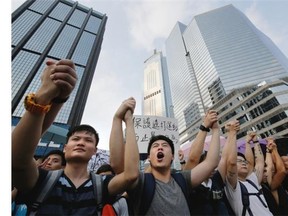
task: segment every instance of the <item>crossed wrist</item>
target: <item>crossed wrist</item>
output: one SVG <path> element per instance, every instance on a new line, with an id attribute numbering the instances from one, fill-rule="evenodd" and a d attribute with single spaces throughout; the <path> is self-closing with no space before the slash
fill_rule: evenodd
<path id="1" fill-rule="evenodd" d="M 266 149 L 266 153 L 272 153 L 272 150 L 270 149 Z"/>

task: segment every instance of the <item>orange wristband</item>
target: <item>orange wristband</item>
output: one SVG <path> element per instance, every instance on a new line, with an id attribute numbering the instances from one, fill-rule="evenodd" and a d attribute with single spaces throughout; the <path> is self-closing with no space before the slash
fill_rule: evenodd
<path id="1" fill-rule="evenodd" d="M 25 97 L 24 104 L 25 109 L 30 112 L 34 114 L 45 114 L 50 110 L 51 106 L 51 104 L 45 105 L 41 105 L 36 103 L 35 100 L 35 96 L 37 96 L 33 93 L 30 93 Z"/>

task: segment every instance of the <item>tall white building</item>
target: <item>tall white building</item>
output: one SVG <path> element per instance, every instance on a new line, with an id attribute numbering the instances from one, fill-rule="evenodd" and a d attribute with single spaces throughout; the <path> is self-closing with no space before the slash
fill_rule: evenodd
<path id="1" fill-rule="evenodd" d="M 154 54 L 144 62 L 145 66 L 144 73 L 144 100 L 142 104 L 143 105 L 142 110 L 142 115 L 148 115 L 168 117 L 174 117 L 170 90 L 166 59 L 162 54 L 162 52 L 154 50 Z"/>
<path id="2" fill-rule="evenodd" d="M 199 127 L 199 123 L 202 117 L 207 110 L 222 99 L 233 90 L 265 81 L 268 83 L 278 79 L 288 77 L 288 60 L 268 37 L 258 30 L 243 13 L 231 5 L 230 5 L 201 14 L 194 17 L 188 26 L 178 22 L 173 29 L 166 41 L 166 49 L 167 63 L 170 81 L 172 98 L 174 109 L 175 117 L 178 121 L 178 125 L 180 134 L 180 140 L 185 141 L 192 139 Z M 288 100 L 286 95 L 286 104 Z"/>

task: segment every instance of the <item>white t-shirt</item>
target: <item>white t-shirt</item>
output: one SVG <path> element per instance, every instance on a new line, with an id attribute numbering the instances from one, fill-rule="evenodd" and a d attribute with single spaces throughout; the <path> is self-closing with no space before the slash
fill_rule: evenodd
<path id="1" fill-rule="evenodd" d="M 239 181 L 238 179 L 237 185 L 235 189 L 232 188 L 228 181 L 226 181 L 227 183 L 225 187 L 225 192 L 228 200 L 230 204 L 236 215 L 242 215 L 243 207 L 241 194 L 241 190 Z M 251 210 L 254 216 L 258 216 L 256 215 L 263 216 L 268 216 L 273 215 L 269 210 L 268 206 L 263 194 L 259 195 L 266 205 L 268 207 L 265 207 L 256 195 L 249 195 L 250 207 Z M 245 181 L 240 181 L 244 184 L 248 191 L 248 193 L 256 193 L 258 192 L 249 182 Z M 261 187 L 258 182 L 258 180 L 256 175 L 253 171 L 252 174 L 246 178 L 250 180 L 260 189 L 262 188 Z M 249 216 L 249 214 L 247 210 L 246 211 L 246 215 Z"/>

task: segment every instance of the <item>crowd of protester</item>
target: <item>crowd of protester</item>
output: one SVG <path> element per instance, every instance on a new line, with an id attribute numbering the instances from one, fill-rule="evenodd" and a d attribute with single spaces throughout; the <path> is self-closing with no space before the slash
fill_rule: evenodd
<path id="1" fill-rule="evenodd" d="M 168 137 L 161 135 L 151 137 L 147 150 L 149 165 L 143 173 L 139 171 L 139 154 L 133 122 L 133 115 L 136 105 L 135 99 L 131 97 L 122 102 L 113 117 L 109 143 L 110 157 L 110 164 L 104 164 L 97 170 L 96 175 L 101 175 L 101 206 L 108 204 L 115 205 L 122 198 L 117 207 L 117 215 L 251 215 L 288 215 L 288 156 L 279 154 L 274 137 L 268 137 L 264 152 L 260 145 L 257 131 L 248 131 L 246 137 L 245 152 L 240 152 L 237 147 L 236 138 L 241 126 L 238 120 L 232 120 L 225 125 L 226 142 L 221 153 L 220 148 L 220 129 L 217 112 L 213 109 L 207 112 L 187 158 L 184 158 L 183 152 L 175 153 L 174 144 Z M 79 125 L 70 129 L 67 135 L 67 141 L 63 151 L 52 151 L 38 162 L 34 159 L 34 152 L 42 135 L 52 123 L 62 106 L 67 101 L 77 82 L 74 62 L 64 59 L 57 61 L 48 61 L 41 77 L 41 85 L 35 93 L 27 95 L 24 104 L 26 112 L 12 133 L 12 203 L 27 206 L 24 214 L 45 215 L 99 215 L 102 209 L 98 205 L 99 191 L 95 191 L 94 173 L 88 171 L 87 166 L 91 157 L 96 154 L 99 137 L 98 133 L 91 125 Z M 44 179 L 56 170 L 63 170 L 60 177 L 42 202 L 34 206 L 37 193 L 43 189 L 47 183 Z M 180 158 L 181 170 L 171 169 L 171 165 L 176 156 Z M 204 141 L 209 132 L 212 136 L 208 151 L 204 151 Z M 125 125 L 125 140 L 123 136 L 123 125 Z"/>

